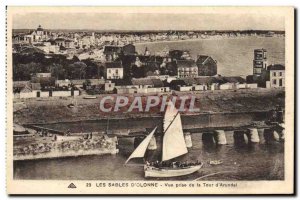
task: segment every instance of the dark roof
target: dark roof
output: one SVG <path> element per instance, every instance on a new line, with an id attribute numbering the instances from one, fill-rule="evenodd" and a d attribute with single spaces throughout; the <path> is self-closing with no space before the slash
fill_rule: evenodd
<path id="1" fill-rule="evenodd" d="M 50 39 L 45 42 L 50 42 L 52 46 L 53 45 L 55 44 L 55 40 L 51 39 Z"/>
<path id="2" fill-rule="evenodd" d="M 110 54 L 117 53 L 121 53 L 122 49 L 122 47 L 120 46 L 105 46 L 104 49 L 104 54 Z"/>
<path id="3" fill-rule="evenodd" d="M 170 83 L 170 85 L 180 85 L 181 86 L 186 85 L 185 81 L 183 80 L 172 80 Z"/>
<path id="4" fill-rule="evenodd" d="M 153 83 L 154 87 L 163 87 L 164 86 L 163 82 L 159 79 L 151 79 Z"/>
<path id="5" fill-rule="evenodd" d="M 177 67 L 179 68 L 180 67 L 189 68 L 193 67 L 197 67 L 197 66 L 194 60 L 177 60 Z"/>
<path id="6" fill-rule="evenodd" d="M 61 49 L 59 50 L 67 50 L 67 48 L 63 46 L 58 47 Z"/>
<path id="7" fill-rule="evenodd" d="M 198 55 L 197 58 L 196 62 L 198 63 L 202 63 L 202 64 L 210 57 L 206 55 Z"/>
<path id="8" fill-rule="evenodd" d="M 280 64 L 274 64 L 276 65 L 271 65 L 266 68 L 269 70 L 285 70 L 285 66 L 284 66 Z"/>
<path id="9" fill-rule="evenodd" d="M 224 79 L 226 82 L 235 83 L 246 83 L 246 80 L 244 78 L 236 76 L 237 77 L 224 77 Z"/>
<path id="10" fill-rule="evenodd" d="M 110 81 L 112 81 L 113 84 L 114 82 L 116 86 L 117 86 L 132 85 L 132 81 L 131 80 L 123 79 L 115 79 Z"/>
<path id="11" fill-rule="evenodd" d="M 65 39 L 63 38 L 56 38 L 55 41 L 65 41 Z"/>
<path id="12" fill-rule="evenodd" d="M 123 68 L 123 66 L 121 62 L 106 62 L 105 64 L 106 68 Z"/>

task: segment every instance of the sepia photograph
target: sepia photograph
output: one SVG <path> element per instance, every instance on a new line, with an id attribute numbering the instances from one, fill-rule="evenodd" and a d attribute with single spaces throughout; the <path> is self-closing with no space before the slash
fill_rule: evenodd
<path id="1" fill-rule="evenodd" d="M 18 7 L 8 6 L 7 11 L 7 165 L 8 193 L 15 194 L 208 194 L 293 194 L 294 157 L 294 8 L 289 7 L 97 7 Z"/>

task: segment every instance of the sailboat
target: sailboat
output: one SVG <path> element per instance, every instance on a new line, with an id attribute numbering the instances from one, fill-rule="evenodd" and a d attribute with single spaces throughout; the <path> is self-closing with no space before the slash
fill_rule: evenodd
<path id="1" fill-rule="evenodd" d="M 176 163 L 173 159 L 188 153 L 188 150 L 185 142 L 180 114 L 173 104 L 174 103 L 169 102 L 164 116 L 163 125 L 163 132 L 162 153 L 162 157 L 161 161 L 165 162 L 169 162 Z M 178 166 L 174 165 L 166 167 L 161 167 L 153 166 L 148 163 L 144 165 L 145 177 L 174 177 L 186 175 L 193 173 L 199 170 L 203 165 L 198 163 L 191 165 L 183 165 Z M 143 158 L 154 134 L 157 128 L 156 126 L 149 135 L 143 140 L 126 161 L 125 164 L 132 158 Z"/>

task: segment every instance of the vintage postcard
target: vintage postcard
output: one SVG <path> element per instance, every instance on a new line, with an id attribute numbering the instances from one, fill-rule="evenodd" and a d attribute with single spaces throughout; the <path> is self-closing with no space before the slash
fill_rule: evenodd
<path id="1" fill-rule="evenodd" d="M 294 194 L 294 8 L 290 7 L 17 7 L 7 6 L 7 194 L 161 194 L 165 195 L 186 194 Z"/>

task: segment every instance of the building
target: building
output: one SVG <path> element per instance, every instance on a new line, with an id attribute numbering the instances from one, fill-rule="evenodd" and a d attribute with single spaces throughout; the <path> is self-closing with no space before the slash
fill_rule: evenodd
<path id="1" fill-rule="evenodd" d="M 198 68 L 195 62 L 196 61 L 190 60 L 178 60 L 176 61 L 177 69 L 177 75 L 179 78 L 188 77 L 194 77 L 198 76 Z"/>
<path id="2" fill-rule="evenodd" d="M 66 79 L 64 80 L 55 80 L 55 86 L 58 87 L 70 87 L 72 83 L 71 82 L 70 80 Z"/>
<path id="3" fill-rule="evenodd" d="M 123 67 L 122 62 L 107 62 L 105 63 L 106 73 L 106 79 L 123 79 L 124 75 L 124 71 Z"/>
<path id="4" fill-rule="evenodd" d="M 75 48 L 75 44 L 73 40 L 67 39 L 65 41 L 65 47 L 68 48 Z"/>
<path id="5" fill-rule="evenodd" d="M 118 58 L 118 57 L 121 53 L 122 51 L 122 47 L 120 46 L 114 46 L 108 45 L 110 46 L 105 46 L 104 49 L 103 53 L 105 57 L 105 60 L 109 62 L 113 61 Z"/>
<path id="6" fill-rule="evenodd" d="M 13 84 L 13 91 L 14 93 L 18 93 L 23 89 L 26 87 L 30 86 L 30 81 L 14 81 Z"/>
<path id="7" fill-rule="evenodd" d="M 40 42 L 43 40 L 48 39 L 49 36 L 49 32 L 45 31 L 41 26 L 40 24 L 37 29 L 28 33 L 21 33 L 13 36 L 13 43 L 25 43 L 30 44 Z"/>
<path id="8" fill-rule="evenodd" d="M 267 59 L 267 53 L 266 49 L 255 49 L 254 52 L 253 69 L 253 74 L 256 75 L 260 75 L 262 74 L 264 70 L 266 70 L 268 64 Z"/>
<path id="9" fill-rule="evenodd" d="M 110 81 L 106 81 L 104 85 L 104 91 L 107 92 L 112 92 L 113 91 L 115 87 L 115 83 L 113 83 Z"/>
<path id="10" fill-rule="evenodd" d="M 274 64 L 276 65 L 271 65 L 267 67 L 268 74 L 269 76 L 267 81 L 266 82 L 266 87 L 275 88 L 280 88 L 285 87 L 285 68 L 284 66 L 279 64 Z"/>
<path id="11" fill-rule="evenodd" d="M 60 46 L 65 47 L 65 41 L 67 41 L 63 38 L 56 38 L 54 41 L 57 46 Z"/>
<path id="12" fill-rule="evenodd" d="M 217 61 L 212 58 L 212 57 L 205 55 L 198 55 L 197 57 L 196 64 L 198 68 L 198 75 L 201 76 L 215 76 L 217 73 Z"/>
<path id="13" fill-rule="evenodd" d="M 117 59 L 121 54 L 126 55 L 135 55 L 135 46 L 131 44 L 128 44 L 123 46 L 115 45 L 108 45 L 104 47 L 104 49 L 103 53 L 105 57 L 106 61 L 113 61 Z"/>
<path id="14" fill-rule="evenodd" d="M 29 38 L 30 38 L 30 43 L 35 42 L 39 42 L 43 40 L 48 38 L 48 32 L 43 29 L 41 25 L 39 25 L 37 29 L 35 31 L 31 32 L 30 36 L 26 36 Z"/>

